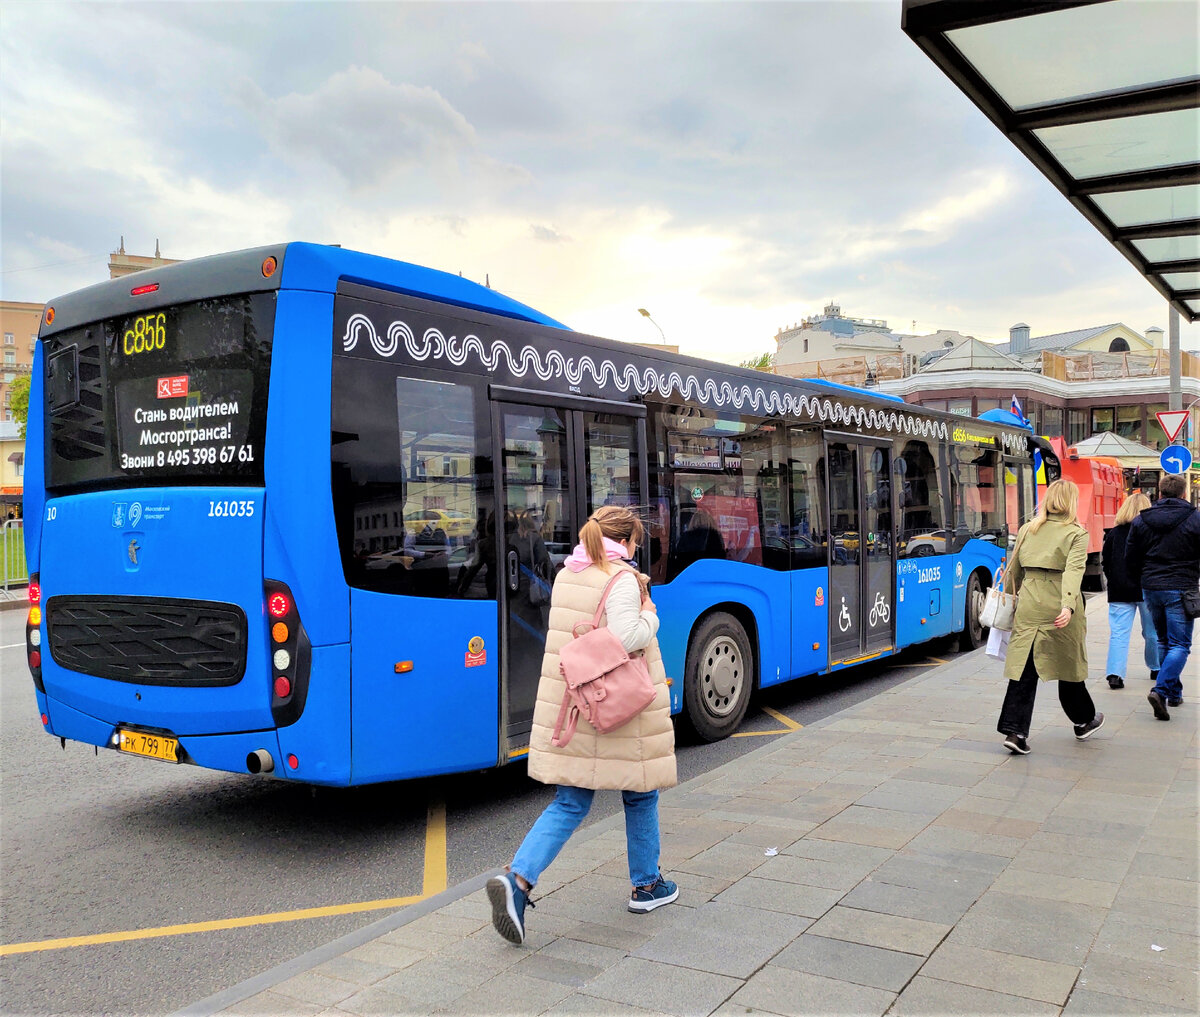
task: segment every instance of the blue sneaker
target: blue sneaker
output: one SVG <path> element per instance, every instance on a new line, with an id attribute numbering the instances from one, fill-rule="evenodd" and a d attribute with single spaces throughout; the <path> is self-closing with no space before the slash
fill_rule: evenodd
<path id="1" fill-rule="evenodd" d="M 630 901 L 628 905 L 628 911 L 636 913 L 647 913 L 663 905 L 674 902 L 678 898 L 679 892 L 677 884 L 664 878 L 660 873 L 656 881 L 648 888 L 637 887 L 633 889 Z"/>
<path id="2" fill-rule="evenodd" d="M 527 892 L 521 889 L 512 873 L 507 873 L 489 879 L 486 885 L 487 894 L 492 906 L 492 918 L 495 929 L 505 940 L 518 945 L 524 942 L 525 935 L 524 913 L 527 905 L 531 908 L 535 906 L 528 898 Z"/>

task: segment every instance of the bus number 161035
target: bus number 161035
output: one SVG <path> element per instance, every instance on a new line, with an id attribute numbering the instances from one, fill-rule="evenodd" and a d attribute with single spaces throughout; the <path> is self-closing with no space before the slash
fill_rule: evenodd
<path id="1" fill-rule="evenodd" d="M 250 517 L 254 515 L 255 505 L 253 501 L 244 500 L 232 501 L 216 501 L 210 500 L 208 517 Z"/>

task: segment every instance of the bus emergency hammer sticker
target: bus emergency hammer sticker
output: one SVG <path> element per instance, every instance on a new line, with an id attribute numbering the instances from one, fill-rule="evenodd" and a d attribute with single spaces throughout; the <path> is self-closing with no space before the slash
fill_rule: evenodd
<path id="1" fill-rule="evenodd" d="M 485 644 L 483 638 L 479 636 L 473 636 L 468 643 L 468 647 L 465 657 L 465 667 L 473 667 L 482 665 L 486 663 L 486 653 Z"/>

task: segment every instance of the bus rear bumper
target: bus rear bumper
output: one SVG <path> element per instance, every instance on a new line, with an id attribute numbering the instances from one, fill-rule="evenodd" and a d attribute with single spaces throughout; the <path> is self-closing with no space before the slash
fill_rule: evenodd
<path id="1" fill-rule="evenodd" d="M 270 777 L 295 780 L 304 783 L 344 786 L 348 784 L 348 774 L 334 772 L 328 766 L 304 767 L 300 758 L 293 753 L 298 766 L 290 767 L 288 757 L 281 749 L 278 730 L 270 730 L 199 736 L 179 736 L 181 761 L 210 769 L 245 775 L 249 773 L 247 758 L 262 749 L 271 754 L 274 764 Z M 50 719 L 44 727 L 47 733 L 59 738 L 113 750 L 115 726 L 112 722 L 92 717 L 39 692 L 37 696 L 39 711 Z M 299 772 L 301 768 L 318 772 Z"/>

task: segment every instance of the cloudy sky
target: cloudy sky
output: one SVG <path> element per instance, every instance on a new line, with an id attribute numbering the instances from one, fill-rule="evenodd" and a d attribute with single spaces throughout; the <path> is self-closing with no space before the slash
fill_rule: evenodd
<path id="1" fill-rule="evenodd" d="M 1034 336 L 1119 321 L 1137 330 L 1167 325 L 1167 304 L 900 31 L 900 0 L 743 3 L 60 3 L 1 1 L 0 6 L 0 278 L 4 299 L 39 301 L 106 277 L 105 262 L 123 234 L 127 252 L 185 258 L 291 239 L 330 243 L 432 266 L 484 281 L 577 329 L 621 339 L 652 341 L 659 333 L 636 310 L 643 306 L 682 351 L 732 362 L 774 348 L 774 333 L 836 299 L 848 315 L 886 319 L 899 332 L 952 328 L 984 338 L 1007 339 L 1009 325 L 1027 321 Z M 1200 349 L 1200 326 L 1184 326 L 1183 347 Z"/>

